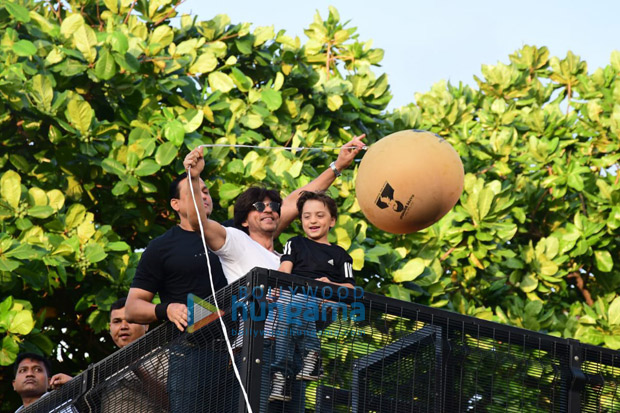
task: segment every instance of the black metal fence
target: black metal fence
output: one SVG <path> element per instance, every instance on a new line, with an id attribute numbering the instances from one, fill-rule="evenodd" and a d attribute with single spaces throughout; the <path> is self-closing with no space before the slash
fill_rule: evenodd
<path id="1" fill-rule="evenodd" d="M 218 310 L 211 299 L 189 303 L 194 326 L 182 334 L 170 322 L 156 328 L 144 337 L 89 368 L 62 388 L 45 396 L 23 412 L 243 412 L 249 409 L 235 377 L 219 318 L 223 320 L 233 348 L 233 357 L 253 412 L 620 412 L 620 352 L 589 345 L 367 293 L 360 290 L 341 289 L 303 278 L 256 268 L 244 278 L 217 292 Z M 319 355 L 321 368 L 307 375 L 312 351 Z"/>

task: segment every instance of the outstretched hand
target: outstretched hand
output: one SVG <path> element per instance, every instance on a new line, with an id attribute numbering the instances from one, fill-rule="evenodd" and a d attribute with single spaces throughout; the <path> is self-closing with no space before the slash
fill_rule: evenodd
<path id="1" fill-rule="evenodd" d="M 199 177 L 204 168 L 205 164 L 203 152 L 203 147 L 199 146 L 187 154 L 183 162 L 184 167 L 186 171 L 190 167 L 190 175 L 193 179 Z"/>
<path id="2" fill-rule="evenodd" d="M 362 135 L 354 137 L 353 139 L 341 147 L 337 160 L 335 161 L 335 165 L 339 172 L 347 168 L 352 163 L 356 156 L 365 146 L 362 140 L 365 136 L 363 133 Z"/>

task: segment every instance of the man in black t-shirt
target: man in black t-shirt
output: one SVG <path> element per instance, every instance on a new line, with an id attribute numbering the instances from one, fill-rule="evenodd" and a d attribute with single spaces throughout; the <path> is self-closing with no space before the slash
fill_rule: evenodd
<path id="1" fill-rule="evenodd" d="M 194 231 L 188 221 L 189 214 L 194 208 L 187 175 L 183 173 L 170 184 L 170 204 L 179 217 L 180 222 L 162 235 L 151 241 L 142 255 L 127 298 L 125 313 L 128 321 L 145 324 L 158 320 L 171 320 L 182 332 L 188 325 L 187 296 L 190 292 L 204 299 L 212 295 L 211 282 L 200 233 Z M 197 412 L 219 410 L 203 399 L 195 397 L 196 394 L 207 394 L 207 391 L 217 389 L 218 378 L 227 367 L 227 356 L 202 347 L 178 343 L 170 348 L 167 385 L 170 407 L 171 412 Z M 224 287 L 227 283 L 218 257 L 210 251 L 208 255 L 215 291 Z M 206 216 L 211 215 L 213 202 L 204 181 L 200 179 L 200 199 L 196 196 L 197 202 L 201 201 Z M 161 303 L 154 306 L 152 302 L 155 293 L 159 293 Z"/>
<path id="2" fill-rule="evenodd" d="M 200 233 L 194 231 L 188 221 L 189 208 L 194 208 L 190 192 L 181 188 L 188 185 L 187 174 L 183 173 L 170 184 L 170 205 L 179 216 L 180 222 L 165 233 L 151 241 L 142 255 L 127 298 L 126 315 L 131 322 L 146 324 L 159 320 L 171 320 L 181 331 L 187 326 L 187 294 L 192 293 L 202 298 L 212 295 L 210 280 Z M 209 250 L 209 258 L 215 290 L 223 288 L 227 283 L 218 257 Z M 213 203 L 204 181 L 200 180 L 202 200 L 207 217 L 211 212 Z M 155 293 L 159 293 L 161 303 L 154 306 L 152 302 Z"/>

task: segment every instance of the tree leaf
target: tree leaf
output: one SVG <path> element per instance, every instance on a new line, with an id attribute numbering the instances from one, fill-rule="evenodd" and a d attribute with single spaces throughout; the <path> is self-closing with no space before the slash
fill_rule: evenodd
<path id="1" fill-rule="evenodd" d="M 61 33 L 64 37 L 69 38 L 75 33 L 76 33 L 79 28 L 85 24 L 82 15 L 79 13 L 74 13 L 69 16 L 65 17 L 65 18 L 62 22 L 60 30 Z"/>
<path id="2" fill-rule="evenodd" d="M 97 44 L 97 40 L 96 35 L 93 29 L 89 26 L 85 24 L 82 19 L 83 24 L 78 26 L 76 31 L 73 33 L 73 37 L 75 44 L 76 48 L 81 52 L 84 57 L 89 63 L 93 63 L 95 61 L 97 54 L 95 47 Z"/>
<path id="3" fill-rule="evenodd" d="M 7 366 L 13 364 L 17 358 L 19 351 L 19 347 L 17 343 L 13 337 L 8 335 L 3 338 L 2 343 L 2 348 L 0 352 L 0 365 Z"/>
<path id="4" fill-rule="evenodd" d="M 56 212 L 54 210 L 51 206 L 45 205 L 38 205 L 40 206 L 36 206 L 29 208 L 27 212 L 29 216 L 35 217 L 36 218 L 43 219 L 47 218 Z"/>
<path id="5" fill-rule="evenodd" d="M 194 109 L 193 108 L 185 111 L 180 117 L 185 133 L 191 133 L 198 129 L 201 125 L 203 121 L 204 117 L 203 111 Z"/>
<path id="6" fill-rule="evenodd" d="M 239 90 L 246 92 L 252 88 L 253 84 L 252 80 L 237 68 L 231 68 L 231 73 L 233 81 Z M 280 100 L 281 102 L 281 97 Z"/>
<path id="7" fill-rule="evenodd" d="M 9 332 L 22 335 L 27 335 L 34 327 L 34 322 L 31 311 L 27 310 L 22 310 L 17 313 L 14 317 L 9 327 Z"/>
<path id="8" fill-rule="evenodd" d="M 159 170 L 161 166 L 153 159 L 143 159 L 140 163 L 135 170 L 135 174 L 138 176 L 145 176 L 152 175 Z"/>
<path id="9" fill-rule="evenodd" d="M 214 91 L 220 91 L 224 93 L 228 93 L 232 89 L 234 88 L 234 83 L 230 77 L 224 73 L 220 72 L 213 72 L 208 75 L 208 80 L 210 88 Z"/>
<path id="10" fill-rule="evenodd" d="M 121 55 L 125 55 L 129 48 L 129 44 L 126 35 L 121 32 L 115 31 L 108 37 L 108 41 L 113 51 L 118 53 Z"/>
<path id="11" fill-rule="evenodd" d="M 595 262 L 598 269 L 603 272 L 611 272 L 613 268 L 613 260 L 611 255 L 609 251 L 603 250 L 594 251 L 595 258 Z"/>
<path id="12" fill-rule="evenodd" d="M 85 247 L 84 252 L 85 257 L 91 264 L 99 262 L 105 259 L 107 254 L 102 246 L 96 243 L 91 242 Z"/>
<path id="13" fill-rule="evenodd" d="M 63 207 L 65 200 L 65 198 L 62 192 L 56 189 L 54 189 L 47 192 L 48 204 L 56 211 L 57 211 Z"/>
<path id="14" fill-rule="evenodd" d="M 217 66 L 217 60 L 213 53 L 209 52 L 200 55 L 194 64 L 191 65 L 188 72 L 197 74 L 198 73 L 204 74 L 212 72 Z"/>
<path id="15" fill-rule="evenodd" d="M 19 174 L 11 170 L 9 170 L 4 173 L 0 179 L 0 193 L 3 199 L 15 210 L 17 210 L 21 196 L 21 178 Z"/>
<path id="16" fill-rule="evenodd" d="M 180 146 L 183 142 L 185 134 L 185 130 L 183 124 L 177 120 L 173 120 L 169 122 L 164 126 L 164 136 L 175 146 Z"/>
<path id="17" fill-rule="evenodd" d="M 414 281 L 417 277 L 423 273 L 426 267 L 424 261 L 420 258 L 415 258 L 410 260 L 401 268 L 393 272 L 393 276 L 394 282 Z"/>
<path id="18" fill-rule="evenodd" d="M 281 106 L 282 102 L 281 92 L 271 89 L 266 89 L 261 92 L 261 99 L 267 106 L 270 111 L 275 111 Z"/>
<path id="19" fill-rule="evenodd" d="M 608 314 L 608 320 L 611 325 L 620 325 L 620 296 L 617 296 L 612 302 L 609 307 Z"/>
<path id="20" fill-rule="evenodd" d="M 26 23 L 30 22 L 29 10 L 17 3 L 10 1 L 5 1 L 2 3 L 12 17 L 19 22 Z"/>
<path id="21" fill-rule="evenodd" d="M 31 83 L 31 87 L 29 95 L 33 100 L 39 109 L 48 113 L 51 109 L 54 96 L 54 92 L 52 86 L 52 82 L 48 76 L 37 74 L 32 79 Z"/>
<path id="22" fill-rule="evenodd" d="M 161 145 L 158 148 L 155 156 L 155 160 L 159 165 L 164 166 L 168 165 L 177 157 L 178 153 L 178 148 L 171 142 L 166 142 Z"/>
<path id="23" fill-rule="evenodd" d="M 119 162 L 114 159 L 108 158 L 104 159 L 101 163 L 102 168 L 107 172 L 110 173 L 120 176 L 124 175 L 126 171 L 125 167 Z"/>
<path id="24" fill-rule="evenodd" d="M 116 73 L 116 65 L 115 60 L 106 48 L 102 50 L 95 66 L 95 73 L 97 77 L 103 80 L 108 80 L 112 78 Z"/>
<path id="25" fill-rule="evenodd" d="M 327 99 L 327 105 L 330 111 L 335 111 L 339 109 L 342 106 L 343 102 L 342 97 L 338 95 L 329 95 Z"/>
<path id="26" fill-rule="evenodd" d="M 523 278 L 519 286 L 520 286 L 521 290 L 527 293 L 534 291 L 538 286 L 538 281 L 534 275 L 532 274 L 528 274 L 523 277 Z"/>
<path id="27" fill-rule="evenodd" d="M 220 187 L 219 191 L 219 195 L 220 199 L 225 200 L 230 200 L 235 198 L 241 193 L 242 189 L 242 188 L 237 185 L 236 185 L 229 183 L 225 183 Z"/>
<path id="28" fill-rule="evenodd" d="M 83 222 L 86 215 L 86 209 L 83 205 L 79 204 L 74 204 L 69 207 L 65 219 L 65 224 L 67 229 L 72 229 L 78 226 Z"/>
<path id="29" fill-rule="evenodd" d="M 28 40 L 20 40 L 12 45 L 12 50 L 19 56 L 26 57 L 36 55 L 37 49 L 33 43 Z"/>
<path id="30" fill-rule="evenodd" d="M 94 116 L 94 112 L 89 103 L 81 99 L 74 98 L 69 101 L 65 115 L 67 119 L 73 127 L 80 131 L 82 135 L 86 135 L 90 128 Z"/>

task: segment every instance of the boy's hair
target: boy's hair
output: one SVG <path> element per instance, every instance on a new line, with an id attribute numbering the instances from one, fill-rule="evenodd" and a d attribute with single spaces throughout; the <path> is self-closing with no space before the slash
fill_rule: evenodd
<path id="1" fill-rule="evenodd" d="M 124 308 L 126 305 L 126 303 L 127 297 L 124 297 L 120 298 L 113 303 L 110 308 L 110 312 L 112 312 L 114 310 L 116 310 Z"/>
<path id="2" fill-rule="evenodd" d="M 16 377 L 18 369 L 20 364 L 23 360 L 28 359 L 35 360 L 40 362 L 44 365 L 48 378 L 51 377 L 51 365 L 48 359 L 38 354 L 34 353 L 22 353 L 18 355 L 16 360 L 14 364 L 14 377 Z"/>
<path id="3" fill-rule="evenodd" d="M 335 220 L 338 214 L 336 202 L 331 197 L 327 195 L 325 191 L 302 191 L 298 199 L 296 204 L 298 211 L 301 216 L 305 203 L 310 200 L 316 200 L 321 202 L 327 207 L 330 214 Z"/>
<path id="4" fill-rule="evenodd" d="M 248 214 L 255 209 L 253 205 L 254 203 L 263 201 L 266 197 L 273 201 L 282 204 L 282 200 L 278 191 L 261 187 L 250 187 L 239 196 L 236 201 L 234 207 L 234 217 L 233 219 L 235 227 L 242 230 L 248 234 L 248 229 L 241 224 L 246 221 Z M 274 212 L 280 214 L 280 210 Z"/>

